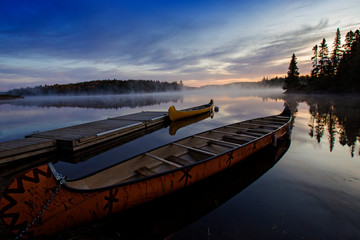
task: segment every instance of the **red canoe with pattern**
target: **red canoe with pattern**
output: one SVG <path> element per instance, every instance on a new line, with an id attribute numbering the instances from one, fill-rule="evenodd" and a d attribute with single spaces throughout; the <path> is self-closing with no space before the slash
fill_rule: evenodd
<path id="1" fill-rule="evenodd" d="M 157 148 L 80 179 L 66 181 L 56 170 L 51 163 L 37 167 L 15 177 L 3 192 L 0 201 L 0 219 L 16 237 L 31 238 L 35 236 L 55 234 L 65 229 L 78 226 L 166 195 L 217 173 L 229 167 L 270 144 L 276 144 L 276 140 L 285 135 L 290 135 L 290 124 L 292 117 L 290 110 L 286 107 L 280 115 L 259 118 L 229 125 L 200 133 Z"/>

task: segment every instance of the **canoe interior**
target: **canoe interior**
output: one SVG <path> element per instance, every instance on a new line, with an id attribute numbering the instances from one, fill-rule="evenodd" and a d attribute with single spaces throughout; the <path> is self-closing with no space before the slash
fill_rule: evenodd
<path id="1" fill-rule="evenodd" d="M 281 127 L 289 121 L 290 117 L 278 115 L 236 123 L 194 135 L 158 148 L 132 158 L 106 169 L 86 177 L 80 179 L 67 182 L 67 186 L 76 189 L 96 189 L 124 183 L 163 173 L 181 167 L 199 162 L 234 149 L 272 133 Z"/>

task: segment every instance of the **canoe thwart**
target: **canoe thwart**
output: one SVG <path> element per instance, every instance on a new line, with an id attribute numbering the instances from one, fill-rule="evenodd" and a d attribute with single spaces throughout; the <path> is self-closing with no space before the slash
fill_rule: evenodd
<path id="1" fill-rule="evenodd" d="M 155 159 L 159 161 L 163 162 L 178 168 L 179 167 L 181 167 L 181 165 L 177 164 L 162 158 L 151 154 L 149 153 L 145 153 L 145 155 Z"/>
<path id="2" fill-rule="evenodd" d="M 208 144 L 212 144 L 225 147 L 230 148 L 232 148 L 237 147 L 242 145 L 239 144 L 226 142 L 221 140 L 211 138 L 207 137 L 200 136 L 196 135 L 194 135 L 194 137 L 206 140 L 208 140 Z"/>
<path id="3" fill-rule="evenodd" d="M 175 163 L 183 166 L 188 165 L 194 163 L 194 162 L 189 160 L 174 156 L 169 156 L 165 158 L 167 159 L 165 160 L 168 160 Z"/>
<path id="4" fill-rule="evenodd" d="M 152 176 L 150 175 L 154 175 L 157 173 L 152 170 L 146 167 L 142 167 L 134 171 L 136 172 L 136 173 L 145 177 Z"/>
<path id="5" fill-rule="evenodd" d="M 218 154 L 216 153 L 215 153 L 207 151 L 201 149 L 188 146 L 176 143 L 174 143 L 172 144 L 180 147 L 185 148 L 192 151 L 207 155 L 211 156 L 215 156 Z"/>
<path id="6" fill-rule="evenodd" d="M 250 141 L 234 136 L 225 135 L 222 139 L 227 142 L 234 143 L 241 145 L 248 143 Z"/>

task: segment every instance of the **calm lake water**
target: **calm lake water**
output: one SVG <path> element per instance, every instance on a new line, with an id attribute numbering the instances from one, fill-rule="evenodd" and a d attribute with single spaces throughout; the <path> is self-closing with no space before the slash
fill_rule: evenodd
<path id="1" fill-rule="evenodd" d="M 36 97 L 0 102 L 0 141 L 18 139 L 37 131 L 43 131 L 143 111 L 166 111 L 171 104 L 180 109 L 206 103 L 212 98 L 220 109 L 215 115 L 177 130 L 174 136 L 172 126 L 164 126 L 146 135 L 124 144 L 115 144 L 113 148 L 97 155 L 78 157 L 76 161 L 59 156 L 51 157 L 57 169 L 69 178 L 77 178 L 116 163 L 139 153 L 196 133 L 235 122 L 263 116 L 280 114 L 286 102 L 292 110 L 295 118 L 292 131 L 291 142 L 285 141 L 276 149 L 266 149 L 238 166 L 192 187 L 154 202 L 96 223 L 52 237 L 52 239 L 249 239 L 360 239 L 360 97 L 343 95 L 283 95 L 281 89 L 256 90 L 248 89 L 211 89 L 185 92 L 115 96 Z"/>

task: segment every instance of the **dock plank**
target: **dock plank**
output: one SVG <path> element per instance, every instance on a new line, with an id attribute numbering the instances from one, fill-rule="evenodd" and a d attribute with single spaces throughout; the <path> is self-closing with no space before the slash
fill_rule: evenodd
<path id="1" fill-rule="evenodd" d="M 147 112 L 143 112 L 131 114 L 123 116 L 115 117 L 116 118 L 111 118 L 109 119 L 116 120 L 132 120 L 143 121 L 147 121 L 156 120 L 157 118 L 166 117 L 168 116 L 167 112 L 148 111 Z"/>
<path id="2" fill-rule="evenodd" d="M 56 140 L 50 139 L 34 138 L 30 139 L 28 138 L 24 138 L 26 139 L 15 140 L 1 143 L 0 159 L 1 158 L 3 158 L 8 157 L 13 155 L 22 154 L 34 151 L 41 149 L 48 148 L 56 147 Z"/>
<path id="3" fill-rule="evenodd" d="M 74 138 L 84 137 L 88 137 L 102 132 L 121 127 L 125 127 L 132 124 L 139 122 L 137 121 L 121 121 L 103 120 L 98 121 L 64 128 L 52 130 L 44 132 L 33 134 L 30 136 L 38 136 L 54 138 L 61 140 L 70 140 Z"/>
<path id="4" fill-rule="evenodd" d="M 165 123 L 168 119 L 167 112 L 142 112 L 91 122 L 43 132 L 39 132 L 25 136 L 25 139 L 16 140 L 0 143 L 0 165 L 6 163 L 28 157 L 61 149 L 75 151 L 108 141 L 112 139 L 124 136 L 128 134 L 143 130 L 161 123 Z"/>
<path id="5" fill-rule="evenodd" d="M 67 150 L 76 151 L 82 148 L 88 147 L 94 144 L 109 140 L 113 138 L 128 134 L 134 131 L 143 129 L 154 124 L 160 123 L 165 121 L 167 117 L 167 112 L 139 112 L 141 113 L 136 113 L 118 117 L 105 119 L 73 126 L 37 133 L 27 136 L 28 137 L 33 137 L 51 139 L 56 139 L 58 143 L 58 147 Z"/>

